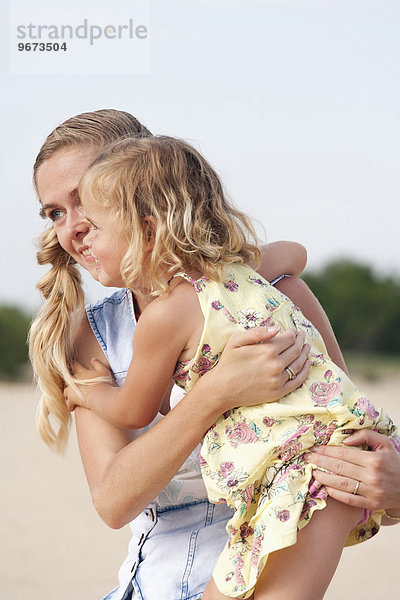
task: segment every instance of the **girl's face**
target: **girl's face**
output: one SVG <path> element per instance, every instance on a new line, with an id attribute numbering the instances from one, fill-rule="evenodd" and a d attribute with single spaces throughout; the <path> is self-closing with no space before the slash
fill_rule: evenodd
<path id="1" fill-rule="evenodd" d="M 127 245 L 122 239 L 121 227 L 116 222 L 113 216 L 106 210 L 93 198 L 83 198 L 83 210 L 86 218 L 90 225 L 90 229 L 84 239 L 84 243 L 88 248 L 95 262 L 96 278 L 102 285 L 109 287 L 124 287 L 124 283 L 121 276 L 120 268 L 121 262 L 127 250 Z"/>
<path id="2" fill-rule="evenodd" d="M 95 261 L 83 240 L 91 226 L 83 214 L 77 189 L 80 180 L 98 153 L 98 149 L 91 146 L 82 146 L 73 148 L 61 149 L 43 163 L 38 170 L 37 179 L 37 185 L 42 208 L 41 212 L 47 216 L 52 221 L 60 244 L 76 261 L 80 265 L 89 271 L 92 276 L 97 279 L 98 272 Z"/>

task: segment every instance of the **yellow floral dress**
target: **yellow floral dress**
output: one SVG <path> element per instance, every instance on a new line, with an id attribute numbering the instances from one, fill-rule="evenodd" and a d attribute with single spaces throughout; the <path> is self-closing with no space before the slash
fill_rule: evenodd
<path id="1" fill-rule="evenodd" d="M 372 428 L 389 436 L 399 450 L 399 441 L 395 427 L 390 418 L 371 404 L 357 389 L 346 374 L 330 360 L 320 334 L 292 302 L 245 264 L 233 264 L 224 268 L 222 281 L 213 281 L 203 277 L 196 281 L 183 273 L 178 274 L 194 285 L 204 317 L 204 327 L 196 354 L 192 360 L 177 363 L 174 381 L 189 391 L 198 379 L 216 364 L 228 340 L 233 333 L 257 326 L 279 325 L 283 330 L 292 327 L 305 332 L 307 342 L 311 344 L 310 357 L 312 365 L 308 378 L 301 387 L 275 402 L 235 409 L 224 414 L 208 431 L 203 440 L 201 452 L 201 467 L 209 498 L 213 503 L 226 503 L 236 511 L 227 526 L 228 540 L 215 566 L 213 577 L 220 591 L 230 597 L 246 598 L 250 596 L 270 553 L 296 543 L 297 532 L 308 523 L 314 511 L 326 506 L 326 491 L 313 486 L 312 467 L 302 456 L 312 446 L 318 444 L 341 444 L 344 438 L 357 429 Z M 349 536 L 347 545 L 360 542 L 377 534 L 383 510 L 373 514 L 366 514 L 363 520 Z"/>

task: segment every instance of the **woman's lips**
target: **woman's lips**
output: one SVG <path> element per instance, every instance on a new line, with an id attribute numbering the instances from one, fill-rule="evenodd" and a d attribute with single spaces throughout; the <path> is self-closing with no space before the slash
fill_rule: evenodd
<path id="1" fill-rule="evenodd" d="M 93 255 L 88 247 L 87 246 L 79 249 L 79 253 L 83 256 L 84 260 L 88 263 L 92 263 L 96 261 L 95 257 Z"/>
<path id="2" fill-rule="evenodd" d="M 87 263 L 91 264 L 95 263 L 95 265 L 96 269 L 100 269 L 101 265 L 100 262 L 91 251 L 89 247 L 82 247 L 84 248 L 79 250 L 84 259 Z"/>

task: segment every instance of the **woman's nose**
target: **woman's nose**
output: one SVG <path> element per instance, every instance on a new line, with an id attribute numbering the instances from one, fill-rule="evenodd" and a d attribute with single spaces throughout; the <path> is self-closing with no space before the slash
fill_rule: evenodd
<path id="1" fill-rule="evenodd" d="M 87 234 L 90 229 L 90 223 L 85 217 L 81 209 L 77 208 L 70 216 L 69 221 L 69 227 L 71 232 L 77 237 L 83 238 Z"/>

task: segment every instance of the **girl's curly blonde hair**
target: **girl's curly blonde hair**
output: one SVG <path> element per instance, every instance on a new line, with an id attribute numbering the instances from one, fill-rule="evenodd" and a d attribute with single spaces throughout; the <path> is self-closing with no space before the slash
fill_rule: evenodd
<path id="1" fill-rule="evenodd" d="M 180 270 L 197 272 L 211 279 L 220 279 L 221 265 L 238 262 L 247 262 L 257 267 L 262 259 L 255 231 L 248 217 L 228 202 L 219 177 L 202 155 L 190 145 L 182 140 L 165 136 L 154 136 L 140 139 L 125 139 L 109 146 L 96 159 L 79 184 L 79 194 L 83 201 L 92 198 L 116 219 L 127 245 L 127 250 L 121 264 L 121 273 L 125 284 L 137 293 L 146 290 L 146 296 L 156 296 L 167 290 L 171 275 Z M 154 230 L 146 217 L 153 217 L 157 223 Z M 151 239 L 151 251 L 147 250 Z"/>

